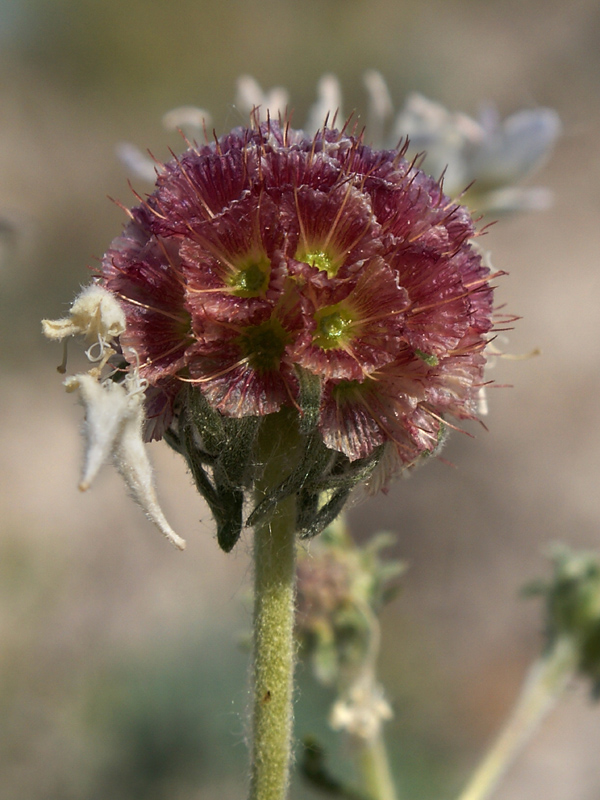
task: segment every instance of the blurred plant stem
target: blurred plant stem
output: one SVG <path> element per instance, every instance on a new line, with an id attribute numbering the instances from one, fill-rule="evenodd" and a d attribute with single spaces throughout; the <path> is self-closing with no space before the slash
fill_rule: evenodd
<path id="1" fill-rule="evenodd" d="M 359 766 L 362 777 L 362 787 L 366 795 L 373 800 L 398 800 L 398 795 L 391 775 L 387 751 L 381 730 L 368 739 L 355 738 Z"/>
<path id="2" fill-rule="evenodd" d="M 331 711 L 331 723 L 334 728 L 345 730 L 349 736 L 353 748 L 357 756 L 357 765 L 361 782 L 361 793 L 372 800 L 399 800 L 390 768 L 383 732 L 383 722 L 393 716 L 392 710 L 387 702 L 382 688 L 377 679 L 377 664 L 380 650 L 381 634 L 379 619 L 369 604 L 356 601 L 367 623 L 369 632 L 368 646 L 361 664 L 349 686 L 341 693 Z"/>
<path id="3" fill-rule="evenodd" d="M 532 665 L 515 706 L 502 731 L 476 771 L 465 789 L 457 800 L 485 800 L 490 797 L 504 773 L 522 750 L 560 696 L 575 672 L 579 656 L 577 647 L 572 637 L 564 635 L 555 640 L 551 648 Z"/>
<path id="4" fill-rule="evenodd" d="M 295 663 L 294 618 L 296 546 L 295 523 L 295 500 L 293 496 L 280 503 L 275 514 L 268 521 L 255 527 L 254 560 L 255 577 L 254 588 L 253 690 L 253 726 L 250 800 L 284 800 L 288 789 L 291 758 L 293 672 Z M 282 481 L 282 471 L 293 458 L 294 445 L 293 434 L 280 415 L 274 415 L 263 428 L 260 452 L 265 468 L 256 490 L 259 499 Z"/>

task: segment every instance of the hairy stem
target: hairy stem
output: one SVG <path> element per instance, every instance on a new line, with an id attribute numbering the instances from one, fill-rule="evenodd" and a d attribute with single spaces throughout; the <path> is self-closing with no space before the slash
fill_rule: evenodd
<path id="1" fill-rule="evenodd" d="M 293 674 L 295 659 L 295 647 L 293 635 L 294 619 L 296 538 L 295 533 L 295 496 L 281 502 L 271 519 L 256 527 L 254 551 L 255 567 L 252 758 L 250 800 L 284 800 L 287 793 L 291 760 Z M 274 415 L 262 432 L 261 456 L 266 464 L 262 480 L 257 487 L 257 499 L 279 484 L 294 459 L 295 429 L 289 425 L 289 416 Z"/>
<path id="2" fill-rule="evenodd" d="M 531 668 L 516 704 L 501 733 L 465 788 L 457 800 L 486 800 L 492 793 L 500 779 L 531 737 L 561 694 L 574 672 L 577 661 L 577 652 L 572 640 L 565 636 L 558 639 L 549 652 L 538 660 Z"/>

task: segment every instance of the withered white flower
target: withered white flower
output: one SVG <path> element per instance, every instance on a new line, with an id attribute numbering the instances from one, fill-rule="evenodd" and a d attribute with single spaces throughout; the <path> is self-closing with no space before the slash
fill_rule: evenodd
<path id="1" fill-rule="evenodd" d="M 124 383 L 116 383 L 109 379 L 101 382 L 87 372 L 68 378 L 65 382 L 68 391 L 78 391 L 85 410 L 84 435 L 87 444 L 81 480 L 79 486 L 81 491 L 87 490 L 104 463 L 111 459 L 123 478 L 133 498 L 141 507 L 147 516 L 165 536 L 171 542 L 180 549 L 185 549 L 185 541 L 175 533 L 168 523 L 159 505 L 153 483 L 153 472 L 143 440 L 144 402 L 143 387 L 133 374 L 127 377 Z"/>
<path id="2" fill-rule="evenodd" d="M 125 330 L 125 316 L 119 303 L 113 295 L 101 286 L 93 284 L 82 290 L 71 306 L 68 317 L 57 320 L 42 320 L 43 331 L 47 338 L 61 340 L 76 334 L 83 335 L 92 345 L 87 352 L 88 359 L 99 364 L 87 373 L 80 373 L 65 379 L 64 384 L 68 392 L 79 391 L 79 397 L 85 409 L 84 434 L 86 441 L 86 450 L 79 488 L 82 492 L 88 489 L 104 463 L 111 459 L 123 478 L 132 496 L 159 530 L 179 549 L 185 549 L 185 541 L 172 530 L 159 506 L 153 483 L 153 471 L 143 442 L 142 429 L 144 418 L 144 386 L 136 370 L 129 373 L 121 384 L 110 379 L 102 380 L 100 374 L 108 359 L 115 352 L 109 344 Z M 91 352 L 96 344 L 100 352 Z"/>

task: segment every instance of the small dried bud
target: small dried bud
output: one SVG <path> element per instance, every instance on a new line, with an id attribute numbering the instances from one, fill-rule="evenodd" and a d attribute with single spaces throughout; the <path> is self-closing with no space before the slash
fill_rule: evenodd
<path id="1" fill-rule="evenodd" d="M 380 534 L 361 547 L 356 546 L 339 520 L 326 530 L 317 542 L 299 556 L 296 631 L 303 655 L 309 658 L 315 677 L 324 684 L 347 685 L 369 663 L 377 644 L 379 632 L 377 615 L 383 605 L 395 595 L 399 587 L 397 579 L 406 569 L 402 563 L 381 557 L 380 552 L 394 541 L 387 534 Z"/>

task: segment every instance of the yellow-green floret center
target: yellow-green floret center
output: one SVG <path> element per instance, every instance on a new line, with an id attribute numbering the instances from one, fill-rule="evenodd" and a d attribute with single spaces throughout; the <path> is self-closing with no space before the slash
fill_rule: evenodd
<path id="1" fill-rule="evenodd" d="M 268 288 L 270 275 L 270 261 L 265 255 L 251 260 L 242 265 L 238 271 L 231 277 L 230 284 L 234 290 L 235 295 L 246 298 L 259 296 L 264 294 Z"/>
<path id="2" fill-rule="evenodd" d="M 270 319 L 259 325 L 246 328 L 239 339 L 240 345 L 243 355 L 247 357 L 252 368 L 259 372 L 265 372 L 277 370 L 286 346 L 291 337 L 277 319 Z"/>
<path id="3" fill-rule="evenodd" d="M 315 252 L 311 252 L 304 254 L 302 260 L 309 264 L 310 266 L 326 272 L 329 276 L 333 276 L 337 271 L 337 267 L 329 254 L 323 251 L 317 251 Z"/>
<path id="4" fill-rule="evenodd" d="M 315 313 L 316 329 L 313 339 L 313 344 L 324 349 L 329 349 L 342 347 L 349 339 L 349 329 L 353 322 L 352 316 L 348 310 L 338 305 L 325 307 Z"/>

